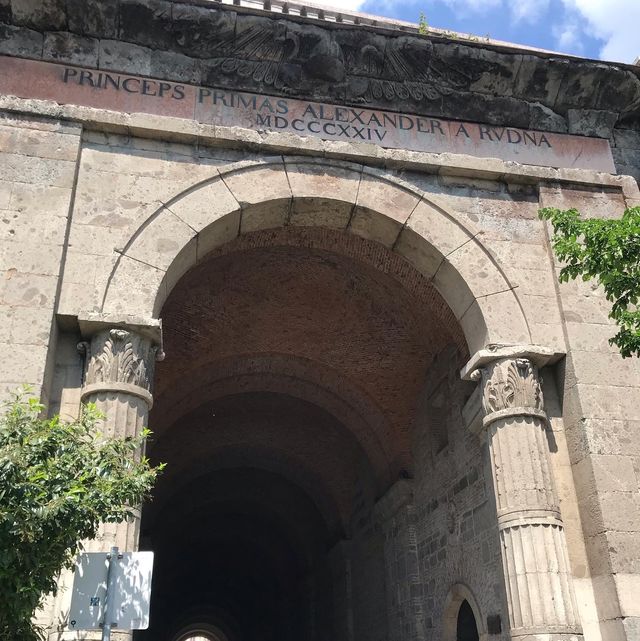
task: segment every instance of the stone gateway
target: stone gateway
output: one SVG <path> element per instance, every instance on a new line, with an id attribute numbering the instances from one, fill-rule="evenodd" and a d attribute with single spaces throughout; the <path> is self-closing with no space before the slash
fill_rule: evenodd
<path id="1" fill-rule="evenodd" d="M 83 402 L 94 402 L 105 413 L 104 433 L 131 436 L 147 425 L 154 431 L 146 453 L 167 466 L 150 499 L 132 522 L 105 525 L 86 550 L 154 550 L 151 626 L 145 631 L 113 633 L 119 641 L 631 641 L 640 639 L 640 367 L 637 359 L 623 360 L 607 340 L 615 333 L 602 290 L 589 283 L 561 283 L 540 207 L 576 208 L 588 216 L 614 217 L 640 202 L 640 67 L 587 60 L 434 30 L 421 35 L 418 26 L 284 0 L 0 0 L 0 199 L 2 238 L 3 396 L 29 382 L 54 414 L 75 418 Z M 69 629 L 70 573 L 37 615 L 51 641 L 100 638 Z"/>

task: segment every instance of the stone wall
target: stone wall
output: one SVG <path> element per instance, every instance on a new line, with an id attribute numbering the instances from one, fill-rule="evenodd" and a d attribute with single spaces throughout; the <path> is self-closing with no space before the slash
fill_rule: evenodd
<path id="1" fill-rule="evenodd" d="M 492 616 L 493 638 L 507 638 L 508 624 L 492 483 L 485 443 L 467 429 L 474 388 L 457 377 L 466 357 L 461 328 L 478 343 L 520 336 L 522 322 L 528 341 L 549 347 L 556 355 L 544 374 L 551 457 L 586 641 L 634 640 L 640 625 L 640 501 L 640 416 L 637 403 L 640 377 L 637 360 L 622 360 L 606 341 L 614 332 L 602 292 L 588 283 L 559 284 L 546 226 L 536 217 L 539 206 L 576 207 L 589 215 L 616 216 L 626 206 L 640 205 L 640 193 L 633 181 L 583 171 L 514 166 L 510 163 L 336 145 L 315 140 L 190 128 L 171 119 L 138 115 L 129 119 L 97 110 L 66 110 L 78 124 L 62 121 L 57 107 L 10 100 L 0 123 L 0 200 L 4 276 L 0 299 L 4 354 L 0 377 L 3 392 L 30 381 L 53 410 L 71 416 L 77 412 L 81 386 L 76 315 L 100 311 L 119 263 L 131 266 L 113 308 L 152 311 L 159 285 L 167 295 L 182 273 L 226 239 L 247 250 L 271 239 L 291 224 L 320 226 L 324 245 L 390 273 L 412 263 L 403 282 L 421 308 L 448 320 L 456 346 L 431 345 L 437 356 L 425 380 L 415 421 L 397 417 L 397 430 L 384 436 L 398 450 L 381 498 L 361 472 L 352 511 L 352 541 L 339 543 L 331 554 L 331 580 L 317 586 L 319 602 L 344 595 L 333 623 L 341 638 L 352 640 L 355 629 L 369 639 L 403 641 L 439 641 L 445 637 L 452 585 L 466 585 L 483 614 L 481 626 Z M 640 177 L 639 69 L 438 37 L 422 37 L 382 28 L 341 25 L 195 2 L 96 0 L 0 0 L 0 53 L 251 91 L 608 138 L 620 172 Z M 227 209 L 227 225 L 218 236 L 199 243 L 214 216 Z M 369 385 L 381 363 L 369 357 L 358 377 Z M 213 200 L 197 186 L 207 181 L 225 185 Z M 434 294 L 421 296 L 416 282 L 426 275 Z M 299 244 L 309 249 L 318 240 L 302 231 Z M 427 252 L 415 239 L 443 249 L 444 255 Z M 383 402 L 388 391 L 382 383 L 372 396 Z M 182 370 L 176 365 L 175 378 L 160 388 L 171 391 Z M 394 64 L 410 70 L 411 79 L 396 75 Z M 180 195 L 180 206 L 171 211 L 164 206 Z M 374 218 L 376 207 L 395 218 Z M 49 118 L 20 112 L 49 112 Z M 485 319 L 493 333 L 482 333 Z"/>
<path id="2" fill-rule="evenodd" d="M 581 513 L 577 515 L 569 465 L 559 462 L 555 471 L 561 481 L 564 513 L 575 575 L 585 580 L 584 598 L 589 602 L 590 574 L 610 586 L 613 568 L 626 568 L 625 577 L 603 591 L 598 617 L 632 631 L 634 604 L 609 605 L 627 590 L 633 595 L 636 528 L 629 502 L 624 503 L 625 524 L 606 509 L 621 497 L 634 503 L 637 489 L 632 393 L 638 385 L 634 367 L 603 346 L 611 329 L 602 297 L 587 285 L 557 287 L 544 225 L 535 217 L 539 204 L 578 205 L 581 209 L 612 215 L 635 200 L 616 187 L 584 187 L 578 190 L 551 184 L 540 186 L 462 176 L 436 175 L 414 171 L 396 171 L 397 177 L 424 190 L 468 225 L 473 226 L 502 266 L 528 317 L 533 339 L 562 353 L 569 350 L 575 373 L 566 378 L 555 413 L 565 417 Z M 480 441 L 465 429 L 460 410 L 471 390 L 456 379 L 463 360 L 460 354 L 441 353 L 425 386 L 423 414 L 414 426 L 415 475 L 411 508 L 393 517 L 399 528 L 394 532 L 368 522 L 356 554 L 350 561 L 352 609 L 343 616 L 359 629 L 382 635 L 391 616 L 408 619 L 408 627 L 399 638 L 438 638 L 446 608 L 446 585 L 459 580 L 470 586 L 484 614 L 499 615 L 506 631 L 507 617 L 499 588 L 501 579 L 489 473 Z M 259 158 L 254 152 L 154 140 L 88 131 L 83 135 L 60 309 L 71 312 L 94 304 L 96 293 L 103 289 L 118 251 L 159 203 L 239 158 Z M 79 386 L 74 335 L 65 334 L 58 353 L 59 391 Z M 606 416 L 593 409 L 577 410 L 575 403 L 588 403 L 596 391 L 600 398 L 618 398 L 622 408 L 608 407 Z M 626 475 L 615 488 L 594 466 L 600 465 L 599 452 L 607 456 L 606 464 Z M 376 581 L 376 564 L 393 558 L 402 572 L 388 576 L 386 587 Z M 393 584 L 399 587 L 396 601 L 382 609 L 379 601 Z M 615 539 L 617 546 L 603 567 L 598 565 L 607 553 L 600 547 Z M 594 383 L 598 371 L 607 371 L 606 384 Z M 60 398 L 59 405 L 72 414 L 73 403 Z M 582 526 L 587 536 L 588 557 L 582 550 Z M 609 414 L 615 417 L 615 430 L 609 430 Z M 559 435 L 559 456 L 567 452 Z M 67 133 L 75 142 L 80 144 L 78 133 Z M 49 189 L 46 176 L 38 189 Z M 44 309 L 50 322 L 53 305 Z M 590 536 L 592 520 L 599 529 Z"/>
<path id="3" fill-rule="evenodd" d="M 432 641 L 447 639 L 444 628 L 450 595 L 445 587 L 461 583 L 469 589 L 485 618 L 477 622 L 480 633 L 486 631 L 487 617 L 500 618 L 502 634 L 494 632 L 491 639 L 508 639 L 508 616 L 502 588 L 503 582 L 497 524 L 491 474 L 486 447 L 482 439 L 468 430 L 461 411 L 475 387 L 459 380 L 459 372 L 465 356 L 450 346 L 438 354 L 428 374 L 413 432 L 414 451 L 416 456 L 415 503 L 417 548 L 421 577 L 420 595 L 425 615 L 425 639 Z"/>
<path id="4" fill-rule="evenodd" d="M 616 331 L 608 317 L 610 306 L 602 291 L 591 282 L 576 281 L 557 285 L 560 304 L 565 321 L 564 328 L 567 344 L 567 357 L 563 372 L 562 409 L 579 508 L 598 615 L 602 621 L 603 639 L 636 638 L 640 630 L 640 581 L 638 560 L 640 556 L 640 430 L 640 407 L 637 390 L 640 383 L 640 361 L 636 358 L 622 359 L 616 347 L 607 342 Z M 636 199 L 621 199 L 610 194 L 604 200 L 597 191 L 562 189 L 551 186 L 540 191 L 543 206 L 571 207 L 603 217 L 616 217 L 623 205 L 637 205 Z M 562 267 L 554 261 L 557 274 Z"/>
<path id="5" fill-rule="evenodd" d="M 0 298 L 0 321 L 4 329 L 2 344 L 3 356 L 0 371 L 0 395 L 5 398 L 14 392 L 19 385 L 26 383 L 47 402 L 49 394 L 49 382 L 45 374 L 47 362 L 53 357 L 56 331 L 54 312 L 57 308 L 61 271 L 67 242 L 68 224 L 81 138 L 81 126 L 5 114 L 0 120 L 0 206 L 1 252 L 3 259 L 3 274 Z"/>
<path id="6" fill-rule="evenodd" d="M 156 0 L 48 0 L 42 5 L 23 0 L 3 0 L 0 9 L 0 54 L 76 64 L 91 68 L 152 76 L 174 81 L 442 117 L 507 126 L 609 138 L 619 173 L 640 177 L 640 71 L 637 66 L 590 61 L 558 55 L 436 35 L 421 36 L 387 28 L 335 23 L 198 1 Z"/>

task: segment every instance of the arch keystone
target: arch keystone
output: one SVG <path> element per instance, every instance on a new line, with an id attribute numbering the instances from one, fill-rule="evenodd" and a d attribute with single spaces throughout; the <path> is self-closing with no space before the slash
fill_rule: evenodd
<path id="1" fill-rule="evenodd" d="M 285 166 L 293 198 L 290 221 L 291 225 L 308 226 L 320 226 L 346 230 L 356 201 L 362 173 L 360 166 L 346 163 L 333 163 L 329 164 L 312 160 L 285 160 Z"/>
<path id="2" fill-rule="evenodd" d="M 266 164 L 260 164 L 240 170 L 233 170 L 222 174 L 222 178 L 240 206 L 242 213 L 240 228 L 241 233 L 284 226 L 288 219 L 292 196 L 282 159 L 278 159 L 272 163 Z"/>

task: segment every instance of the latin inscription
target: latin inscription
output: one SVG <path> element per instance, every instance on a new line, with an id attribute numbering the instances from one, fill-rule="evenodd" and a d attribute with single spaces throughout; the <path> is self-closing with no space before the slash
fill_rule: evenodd
<path id="1" fill-rule="evenodd" d="M 0 93 L 25 98 L 53 100 L 61 104 L 79 105 L 129 113 L 146 113 L 193 120 L 222 127 L 242 127 L 260 132 L 279 131 L 329 140 L 370 144 L 386 148 L 433 153 L 449 153 L 499 159 L 540 166 L 581 168 L 615 173 L 610 147 L 607 140 L 466 122 L 389 111 L 323 103 L 186 84 L 113 72 L 0 56 L 3 72 L 0 76 Z"/>
<path id="2" fill-rule="evenodd" d="M 233 110 L 244 113 L 251 112 L 253 128 L 267 130 L 292 130 L 300 134 L 324 137 L 330 139 L 340 138 L 382 144 L 390 132 L 413 132 L 418 136 L 451 137 L 451 125 L 453 125 L 453 137 L 474 138 L 489 142 L 552 148 L 552 144 L 544 133 L 511 128 L 493 127 L 475 124 L 449 123 L 438 119 L 388 112 L 337 106 L 307 102 L 300 111 L 300 101 L 198 87 L 196 93 L 198 105 L 210 106 L 212 117 L 221 110 Z M 62 74 L 63 82 L 100 90 L 132 93 L 151 98 L 184 100 L 186 96 L 184 85 L 111 73 L 66 67 Z"/>

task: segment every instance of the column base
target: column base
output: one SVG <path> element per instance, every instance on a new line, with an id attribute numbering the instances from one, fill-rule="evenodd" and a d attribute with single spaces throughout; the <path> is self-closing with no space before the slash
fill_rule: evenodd
<path id="1" fill-rule="evenodd" d="M 510 630 L 510 636 L 513 641 L 582 641 L 583 637 L 581 629 L 577 628 L 569 628 L 562 626 L 543 626 L 545 627 L 527 628 L 515 628 Z"/>
<path id="2" fill-rule="evenodd" d="M 102 637 L 102 632 L 99 630 L 75 631 L 67 630 L 62 632 L 51 632 L 48 636 L 49 641 L 101 641 Z M 111 641 L 132 641 L 133 631 L 119 631 L 113 630 L 111 633 Z"/>

